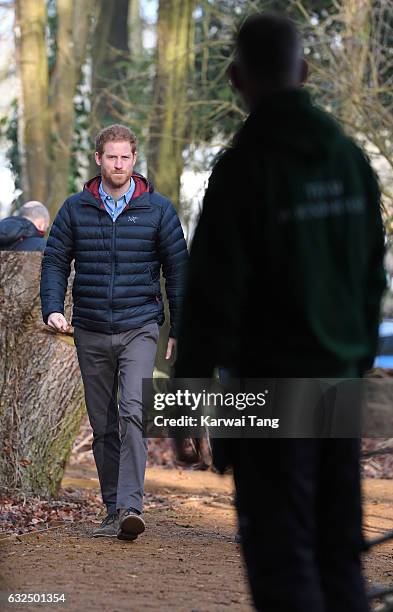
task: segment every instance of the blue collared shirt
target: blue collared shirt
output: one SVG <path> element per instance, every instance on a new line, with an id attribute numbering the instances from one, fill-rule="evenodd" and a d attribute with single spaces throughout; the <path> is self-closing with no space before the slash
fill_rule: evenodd
<path id="1" fill-rule="evenodd" d="M 113 198 L 104 191 L 102 181 L 100 182 L 99 191 L 100 196 L 103 202 L 108 213 L 111 217 L 113 222 L 115 222 L 117 218 L 121 213 L 124 209 L 128 202 L 130 201 L 135 190 L 135 181 L 131 178 L 130 182 L 130 186 L 126 193 L 116 202 Z"/>

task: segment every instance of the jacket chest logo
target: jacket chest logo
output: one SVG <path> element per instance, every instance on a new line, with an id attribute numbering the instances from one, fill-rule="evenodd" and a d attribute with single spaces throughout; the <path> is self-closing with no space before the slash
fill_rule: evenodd
<path id="1" fill-rule="evenodd" d="M 128 216 L 127 219 L 128 221 L 133 223 L 135 224 L 137 219 L 139 218 L 136 216 Z"/>

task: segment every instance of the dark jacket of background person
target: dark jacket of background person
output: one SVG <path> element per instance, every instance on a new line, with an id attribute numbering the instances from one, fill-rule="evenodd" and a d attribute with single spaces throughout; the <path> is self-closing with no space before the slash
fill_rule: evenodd
<path id="1" fill-rule="evenodd" d="M 371 366 L 376 351 L 380 301 L 385 285 L 383 265 L 384 239 L 380 208 L 380 194 L 376 178 L 365 156 L 331 117 L 313 105 L 307 92 L 298 90 L 266 96 L 256 111 L 251 113 L 230 149 L 223 155 L 214 168 L 205 197 L 203 211 L 193 240 L 176 369 L 176 377 L 208 377 L 216 365 L 228 366 L 234 374 L 249 377 L 272 376 L 306 377 L 321 376 L 345 376 L 348 371 L 362 373 Z"/>
<path id="2" fill-rule="evenodd" d="M 52 226 L 42 264 L 41 294 L 42 314 L 45 324 L 51 312 L 64 313 L 64 301 L 71 261 L 75 258 L 75 278 L 73 288 L 74 303 L 72 324 L 83 329 L 111 334 L 142 327 L 153 320 L 160 325 L 164 322 L 164 310 L 160 287 L 160 267 L 162 263 L 170 309 L 171 323 L 170 336 L 176 338 L 180 298 L 182 290 L 182 273 L 187 257 L 187 249 L 179 219 L 170 201 L 157 192 L 141 175 L 133 174 L 136 187 L 131 200 L 114 223 L 105 209 L 98 192 L 100 177 L 95 177 L 86 184 L 83 191 L 67 199 L 59 211 Z"/>
<path id="3" fill-rule="evenodd" d="M 46 244 L 46 240 L 43 233 L 35 227 L 34 223 L 25 217 L 11 216 L 0 221 L 0 250 L 5 251 L 44 251 Z"/>

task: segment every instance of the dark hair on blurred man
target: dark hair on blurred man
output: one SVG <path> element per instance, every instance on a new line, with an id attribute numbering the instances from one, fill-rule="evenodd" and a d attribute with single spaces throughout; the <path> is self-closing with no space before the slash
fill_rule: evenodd
<path id="1" fill-rule="evenodd" d="M 203 211 L 193 240 L 175 376 L 179 378 L 212 376 L 213 367 L 225 367 L 232 376 L 244 379 L 269 378 L 357 378 L 372 366 L 376 349 L 380 301 L 385 284 L 383 266 L 384 243 L 378 182 L 364 154 L 330 116 L 315 106 L 302 86 L 307 76 L 307 65 L 301 54 L 301 40 L 293 22 L 283 15 L 262 13 L 249 17 L 237 33 L 235 59 L 229 71 L 233 83 L 251 112 L 232 145 L 215 165 L 205 197 Z M 254 601 L 258 610 L 292 612 L 365 612 L 368 608 L 361 573 L 360 555 L 362 547 L 358 438 L 325 439 L 318 428 L 309 438 L 241 439 L 214 440 L 214 462 L 222 472 L 228 463 L 233 463 L 241 539 Z"/>

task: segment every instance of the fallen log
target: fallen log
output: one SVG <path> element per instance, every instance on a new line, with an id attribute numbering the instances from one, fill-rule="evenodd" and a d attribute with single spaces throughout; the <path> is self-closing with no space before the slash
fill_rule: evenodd
<path id="1" fill-rule="evenodd" d="M 19 490 L 26 494 L 53 495 L 58 490 L 66 462 L 79 429 L 84 409 L 83 387 L 72 337 L 50 332 L 48 327 L 43 324 L 41 316 L 39 290 L 42 253 L 36 252 L 0 252 L 0 461 L 0 487 L 10 490 Z M 66 317 L 70 321 L 72 305 L 71 288 L 73 280 L 73 273 L 70 277 L 66 300 Z"/>

